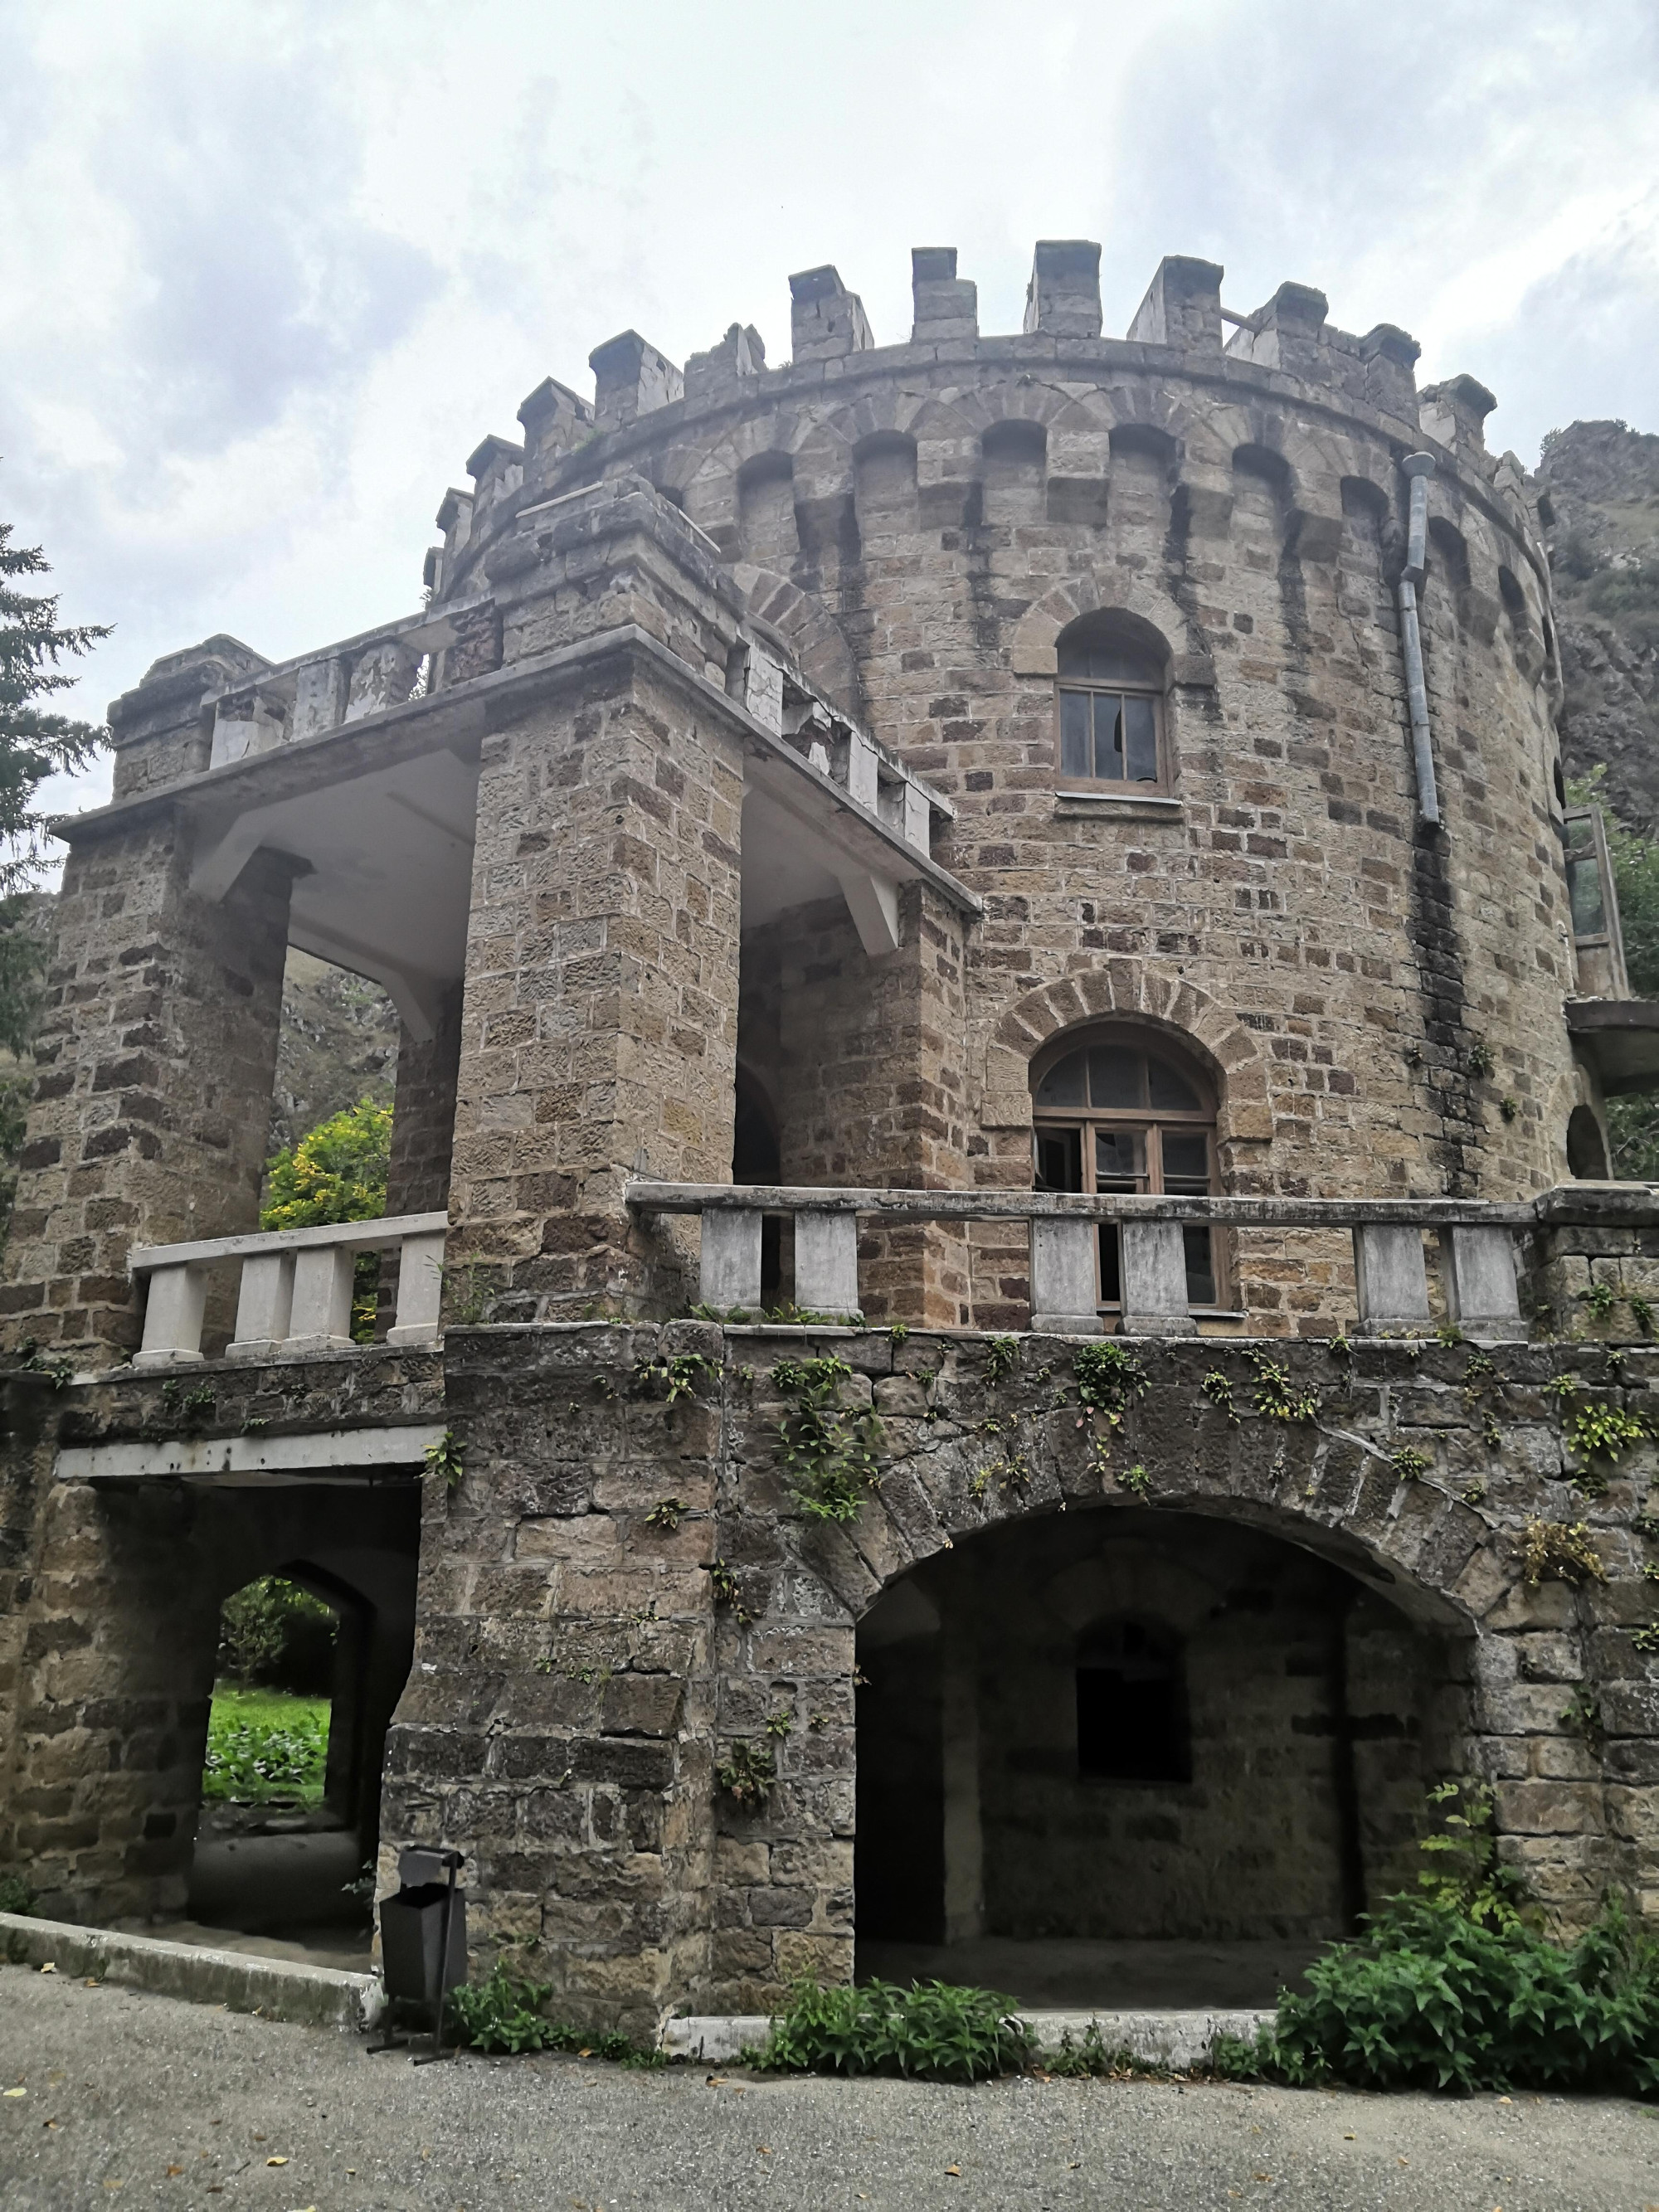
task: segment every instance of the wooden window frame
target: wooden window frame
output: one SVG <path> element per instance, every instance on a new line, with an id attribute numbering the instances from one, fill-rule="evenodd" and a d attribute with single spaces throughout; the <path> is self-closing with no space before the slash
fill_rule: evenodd
<path id="1" fill-rule="evenodd" d="M 1210 1194 L 1221 1194 L 1214 1089 L 1197 1066 L 1135 1028 L 1111 1026 L 1067 1037 L 1061 1049 L 1048 1051 L 1031 1066 L 1033 1100 L 1032 1164 L 1034 1188 L 1039 1170 L 1039 1145 L 1045 1133 L 1079 1130 L 1081 1182 L 1085 1194 L 1099 1194 L 1094 1133 L 1116 1131 L 1144 1133 L 1142 1188 L 1150 1195 L 1164 1192 L 1163 1132 L 1202 1133 L 1206 1139 Z M 1040 1106 L 1035 1094 L 1053 1071 L 1070 1057 L 1103 1047 L 1115 1047 L 1167 1062 L 1208 1103 L 1196 1109 Z M 1229 1313 L 1230 1256 L 1222 1231 L 1212 1224 L 1209 1232 L 1213 1300 L 1191 1310 L 1200 1316 Z M 1109 1317 L 1120 1312 L 1121 1301 L 1103 1296 L 1101 1259 L 1097 1249 L 1097 1310 Z M 1102 1224 L 1103 1235 L 1110 1231 L 1112 1224 Z"/>
<path id="2" fill-rule="evenodd" d="M 1112 682 L 1057 674 L 1055 680 L 1054 728 L 1056 791 L 1089 795 L 1167 797 L 1172 793 L 1173 779 L 1168 735 L 1167 685 L 1162 679 L 1150 677 L 1143 682 Z M 1157 773 L 1152 779 L 1112 778 L 1097 775 L 1082 776 L 1064 769 L 1064 702 L 1066 695 L 1085 696 L 1091 700 L 1091 741 L 1093 744 L 1093 701 L 1098 697 L 1146 699 L 1152 706 Z"/>

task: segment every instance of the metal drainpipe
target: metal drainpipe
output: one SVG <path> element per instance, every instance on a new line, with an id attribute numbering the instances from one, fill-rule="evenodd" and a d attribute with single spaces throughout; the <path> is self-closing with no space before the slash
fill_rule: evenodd
<path id="1" fill-rule="evenodd" d="M 1417 588 L 1426 574 L 1427 484 L 1435 470 L 1435 459 L 1425 452 L 1407 456 L 1401 465 L 1409 483 L 1407 557 L 1397 586 L 1408 710 L 1413 739 L 1419 821 L 1425 825 L 1442 826 L 1435 774 L 1419 618 Z"/>

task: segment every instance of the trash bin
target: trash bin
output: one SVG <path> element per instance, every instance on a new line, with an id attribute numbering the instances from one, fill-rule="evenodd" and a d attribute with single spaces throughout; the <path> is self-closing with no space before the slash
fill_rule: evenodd
<path id="1" fill-rule="evenodd" d="M 391 2032 L 391 2008 L 397 2003 L 420 2007 L 432 2015 L 434 2057 L 441 2050 L 444 1999 L 448 1990 L 465 1981 L 467 1972 L 465 1895 L 456 1887 L 456 1874 L 465 1862 L 462 1853 L 410 1846 L 399 1852 L 399 1889 L 380 1903 L 383 1973 L 388 2008 L 387 2039 L 377 2050 L 398 2047 Z"/>

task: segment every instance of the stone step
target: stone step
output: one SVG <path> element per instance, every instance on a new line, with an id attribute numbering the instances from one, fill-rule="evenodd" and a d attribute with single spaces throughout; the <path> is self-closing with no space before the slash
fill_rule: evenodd
<path id="1" fill-rule="evenodd" d="M 378 2023 L 385 2003 L 382 1985 L 376 1976 L 7 1913 L 0 1913 L 0 1955 L 14 1964 L 106 1982 L 290 2023 L 365 2032 Z"/>
<path id="2" fill-rule="evenodd" d="M 1094 2022 L 1108 2051 L 1127 2050 L 1138 2064 L 1173 2072 L 1193 2071 L 1206 2065 L 1217 2036 L 1224 2034 L 1249 2041 L 1275 2016 L 1271 2010 L 1195 2008 L 1086 2010 L 1023 2008 L 1018 2016 L 1032 2028 L 1042 2050 L 1055 2049 L 1066 2032 L 1079 2043 Z M 674 2018 L 665 2026 L 660 2043 L 669 2055 L 701 2063 L 730 2063 L 743 2048 L 763 2044 L 771 2022 L 763 2014 Z"/>

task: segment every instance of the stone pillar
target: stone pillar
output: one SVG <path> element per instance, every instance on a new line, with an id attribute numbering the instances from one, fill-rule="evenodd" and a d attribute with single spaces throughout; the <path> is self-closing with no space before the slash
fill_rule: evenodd
<path id="1" fill-rule="evenodd" d="M 780 1055 L 777 1096 L 782 1180 L 784 1183 L 946 1189 L 967 1186 L 962 922 L 959 915 L 927 885 L 915 883 L 901 891 L 899 950 L 874 957 L 866 954 L 843 904 L 799 909 L 783 921 L 778 1008 Z M 967 1244 L 959 1228 L 927 1224 L 867 1230 L 860 1244 L 860 1287 L 866 1316 L 931 1326 L 962 1326 L 968 1319 Z"/>
<path id="2" fill-rule="evenodd" d="M 389 1737 L 382 1817 L 384 1893 L 400 1842 L 440 1840 L 465 1850 L 474 1971 L 504 1942 L 529 1946 L 519 1968 L 553 1982 L 556 2013 L 651 2039 L 675 2005 L 703 1999 L 710 1943 L 714 1796 L 713 1515 L 720 1449 L 719 1330 L 687 1322 L 664 1328 L 449 1333 L 445 1362 L 447 1407 L 467 1445 L 466 1471 L 453 1493 L 437 1475 L 426 1480 L 415 1659 Z M 635 1364 L 689 1355 L 708 1361 L 691 1398 L 630 1393 Z M 670 1497 L 682 1516 L 672 1528 L 648 1517 Z"/>
<path id="3" fill-rule="evenodd" d="M 189 891 L 186 829 L 174 814 L 158 811 L 72 846 L 58 906 L 46 1012 L 34 1050 L 39 1065 L 0 1291 L 0 1310 L 13 1343 L 29 1337 L 94 1364 L 107 1364 L 139 1343 L 141 1297 L 125 1271 L 131 1245 L 229 1235 L 255 1229 L 274 1082 L 293 863 L 277 853 L 258 852 L 222 902 L 210 904 Z M 229 1320 L 210 1308 L 210 1329 Z"/>
<path id="4" fill-rule="evenodd" d="M 433 1037 L 418 1041 L 404 1024 L 399 1034 L 386 1212 L 391 1216 L 441 1210 L 447 1205 L 461 1035 L 461 986 L 458 983 L 445 993 Z"/>
<path id="5" fill-rule="evenodd" d="M 695 1295 L 695 1231 L 635 1227 L 622 1201 L 629 1175 L 722 1183 L 731 1179 L 738 986 L 741 752 L 718 710 L 638 644 L 623 638 L 487 738 L 483 759 L 451 1193 L 451 1264 L 486 1266 L 497 1294 L 496 1319 L 567 1317 L 595 1302 L 635 1310 Z"/>

